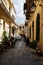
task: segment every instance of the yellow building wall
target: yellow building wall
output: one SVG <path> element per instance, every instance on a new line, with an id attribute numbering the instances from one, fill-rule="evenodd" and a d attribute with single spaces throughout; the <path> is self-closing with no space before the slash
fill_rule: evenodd
<path id="1" fill-rule="evenodd" d="M 40 34 L 41 32 L 40 39 L 40 45 L 42 53 L 43 51 L 43 7 L 41 5 L 41 27 L 40 27 L 41 29 Z"/>
<path id="2" fill-rule="evenodd" d="M 40 50 L 43 54 L 43 6 L 38 5 L 41 3 L 39 3 L 36 8 L 36 11 L 35 12 L 30 19 L 29 21 L 28 19 L 28 27 L 30 27 L 31 25 L 31 37 L 30 41 L 32 41 L 32 37 L 33 39 L 32 34 L 33 34 L 32 32 L 32 23 L 34 20 L 34 40 L 36 40 L 36 22 L 38 12 L 40 15 L 40 34 L 39 47 Z"/>
<path id="3" fill-rule="evenodd" d="M 39 13 L 41 17 L 41 7 L 38 5 L 36 8 L 36 10 L 34 14 L 34 20 L 33 18 L 34 22 L 34 40 L 36 40 L 36 24 L 37 14 Z M 41 24 L 41 21 L 40 22 Z"/>
<path id="4" fill-rule="evenodd" d="M 1 39 L 3 31 L 6 30 L 7 33 L 7 36 L 9 36 L 9 31 L 11 35 L 11 30 L 13 30 L 11 29 L 11 24 L 13 23 L 13 21 L 9 19 L 9 17 L 7 17 L 7 15 L 8 13 L 5 14 L 5 13 L 4 14 L 2 9 L 0 9 L 1 12 L 0 13 L 1 18 L 0 18 L 1 20 L 0 20 L 0 24 L 2 21 L 5 22 L 5 24 L 3 23 L 3 25 L 0 25 L 0 28 L 1 28 L 0 30 L 2 31 L 0 32 L 0 39 Z M 10 7 L 12 9 L 12 3 L 11 0 L 1 0 L 1 2 L 3 2 L 4 6 L 6 7 L 6 10 L 9 12 L 9 15 L 10 13 L 14 13 L 12 11 L 11 12 L 9 10 Z M 2 13 L 2 16 L 1 13 Z M 13 18 L 12 18 L 13 19 Z M 2 28 L 3 27 L 3 28 Z M 10 27 L 10 28 L 9 28 Z M 1 32 L 2 32 L 2 33 Z"/>
<path id="5" fill-rule="evenodd" d="M 4 20 L 0 19 L 0 41 L 2 40 L 2 36 L 3 30 L 3 21 Z M 0 43 L 0 44 L 1 44 L 2 43 Z"/>

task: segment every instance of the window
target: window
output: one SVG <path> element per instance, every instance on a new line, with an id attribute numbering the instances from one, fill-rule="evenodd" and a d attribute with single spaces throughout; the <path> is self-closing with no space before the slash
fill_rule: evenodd
<path id="1" fill-rule="evenodd" d="M 36 22 L 36 40 L 39 41 L 40 35 L 40 14 L 38 12 Z"/>
<path id="2" fill-rule="evenodd" d="M 34 20 L 32 23 L 32 40 L 34 40 Z"/>
<path id="3" fill-rule="evenodd" d="M 30 40 L 31 38 L 31 25 L 29 30 L 30 32 Z"/>

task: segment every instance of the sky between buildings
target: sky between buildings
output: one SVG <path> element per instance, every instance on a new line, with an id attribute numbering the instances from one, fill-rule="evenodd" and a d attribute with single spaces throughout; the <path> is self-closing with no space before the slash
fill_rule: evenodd
<path id="1" fill-rule="evenodd" d="M 25 1 L 26 0 L 12 0 L 14 4 L 16 12 L 16 20 L 15 20 L 18 25 L 23 24 L 24 24 L 25 20 L 25 15 L 22 13 L 24 13 L 23 8 Z"/>

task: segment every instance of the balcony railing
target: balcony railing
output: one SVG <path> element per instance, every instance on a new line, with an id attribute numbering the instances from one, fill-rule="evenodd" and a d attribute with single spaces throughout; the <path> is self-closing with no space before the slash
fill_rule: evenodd
<path id="1" fill-rule="evenodd" d="M 26 19 L 30 19 L 32 13 L 33 14 L 34 13 L 36 8 L 36 3 L 35 5 L 34 0 L 26 0 L 26 3 L 24 5 L 24 12 L 26 16 Z"/>
<path id="2" fill-rule="evenodd" d="M 27 3 L 24 3 L 24 10 L 28 9 L 27 8 Z"/>
<path id="3" fill-rule="evenodd" d="M 14 18 L 10 15 L 9 11 L 7 9 L 5 6 L 2 0 L 0 0 L 0 13 L 2 13 L 0 14 L 1 16 L 0 17 L 3 18 L 4 20 L 12 22 L 12 23 L 16 23 L 14 22 Z M 2 14 L 2 15 L 1 14 Z"/>
<path id="4" fill-rule="evenodd" d="M 8 11 L 9 11 L 9 4 L 8 0 L 1 0 Z"/>
<path id="5" fill-rule="evenodd" d="M 26 3 L 24 3 L 24 15 L 28 9 L 29 11 L 30 9 L 30 7 L 33 1 L 34 0 L 26 0 Z"/>

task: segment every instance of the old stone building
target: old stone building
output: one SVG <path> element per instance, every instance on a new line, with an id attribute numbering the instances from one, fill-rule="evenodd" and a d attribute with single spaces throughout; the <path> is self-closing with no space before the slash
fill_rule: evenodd
<path id="1" fill-rule="evenodd" d="M 21 35 L 25 33 L 25 28 L 24 24 L 20 24 L 19 29 L 19 34 L 21 34 Z"/>
<path id="2" fill-rule="evenodd" d="M 14 25 L 15 24 L 16 26 L 15 21 L 15 15 L 16 11 L 15 13 L 15 8 L 11 0 L 0 0 L 0 42 L 1 40 L 3 31 L 5 30 L 7 32 L 7 36 L 10 36 L 12 32 L 12 23 Z"/>
<path id="3" fill-rule="evenodd" d="M 43 0 L 26 0 L 26 3 L 24 5 L 24 14 L 26 15 L 26 19 L 28 24 L 29 31 L 28 29 L 29 33 L 27 34 L 29 35 L 30 41 L 36 40 L 37 41 L 38 41 L 39 48 L 42 53 L 43 53 Z"/>

